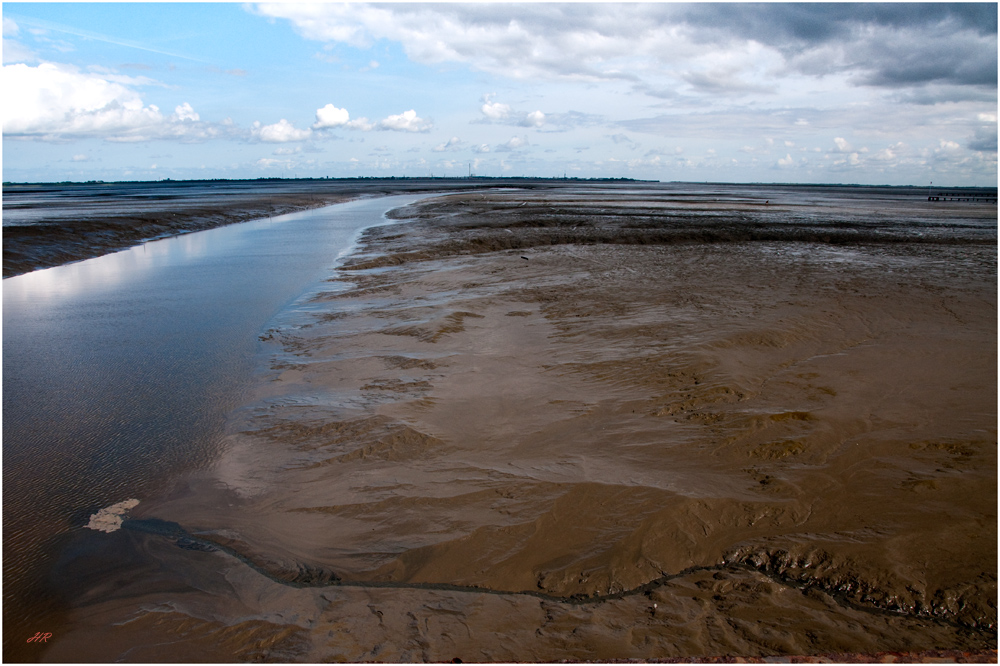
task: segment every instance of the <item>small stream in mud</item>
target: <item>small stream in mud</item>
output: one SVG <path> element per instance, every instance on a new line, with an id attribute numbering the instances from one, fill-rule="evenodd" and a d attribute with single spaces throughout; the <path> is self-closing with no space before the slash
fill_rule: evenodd
<path id="1" fill-rule="evenodd" d="M 240 405 L 253 386 L 261 336 L 272 318 L 302 301 L 351 247 L 363 229 L 386 222 L 384 212 L 422 197 L 409 195 L 364 200 L 156 241 L 99 258 L 3 279 L 3 441 L 4 657 L 37 631 L 56 631 L 59 602 L 48 581 L 51 568 L 73 532 L 85 529 L 89 516 L 108 504 L 149 495 L 182 471 L 204 466 L 216 454 L 228 412 Z"/>

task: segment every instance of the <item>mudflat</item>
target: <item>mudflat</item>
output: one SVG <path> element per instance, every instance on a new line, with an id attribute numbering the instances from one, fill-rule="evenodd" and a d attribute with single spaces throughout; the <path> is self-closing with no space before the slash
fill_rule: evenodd
<path id="1" fill-rule="evenodd" d="M 458 194 L 430 199 L 393 214 L 405 223 L 371 230 L 298 323 L 267 332 L 259 395 L 234 417 L 223 455 L 211 468 L 186 478 L 166 497 L 142 499 L 120 532 L 98 536 L 129 556 L 128 566 L 75 580 L 72 628 L 44 653 L 45 660 L 170 660 L 525 661 L 692 658 L 938 650 L 996 650 L 997 549 L 996 207 L 938 203 L 872 190 L 690 190 L 633 186 Z"/>

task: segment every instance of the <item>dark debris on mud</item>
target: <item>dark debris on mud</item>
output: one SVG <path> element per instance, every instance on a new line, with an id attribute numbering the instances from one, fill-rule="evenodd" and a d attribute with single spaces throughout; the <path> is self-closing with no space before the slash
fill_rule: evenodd
<path id="1" fill-rule="evenodd" d="M 911 652 L 886 652 L 866 653 L 854 652 L 811 655 L 754 657 L 725 655 L 712 657 L 678 658 L 639 660 L 624 659 L 620 660 L 595 661 L 586 663 L 693 663 L 697 664 L 764 663 L 950 663 L 997 663 L 998 657 L 997 649 L 980 651 L 934 650 Z M 558 663 L 581 663 L 564 661 Z"/>

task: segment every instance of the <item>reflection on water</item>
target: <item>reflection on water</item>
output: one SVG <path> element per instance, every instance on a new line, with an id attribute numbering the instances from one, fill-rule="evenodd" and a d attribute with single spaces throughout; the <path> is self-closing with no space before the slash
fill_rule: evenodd
<path id="1" fill-rule="evenodd" d="M 143 497 L 181 470 L 210 461 L 221 437 L 225 414 L 238 405 L 251 384 L 259 335 L 272 317 L 327 274 L 334 261 L 364 227 L 383 222 L 383 212 L 419 197 L 407 196 L 356 202 L 157 241 L 111 255 L 3 280 L 3 456 L 4 652 L 53 608 L 53 598 L 44 577 L 66 535 L 83 528 L 94 511 L 131 497 Z"/>
<path id="2" fill-rule="evenodd" d="M 221 258 L 241 251 L 241 246 L 251 243 L 277 225 L 293 223 L 301 225 L 304 218 L 315 215 L 316 210 L 199 233 L 194 233 L 147 243 L 96 259 L 37 271 L 4 281 L 3 295 L 5 306 L 33 302 L 37 305 L 61 298 L 71 298 L 78 294 L 93 293 L 98 290 L 115 290 L 125 279 L 131 282 L 148 279 L 151 273 L 198 262 L 211 254 Z"/>

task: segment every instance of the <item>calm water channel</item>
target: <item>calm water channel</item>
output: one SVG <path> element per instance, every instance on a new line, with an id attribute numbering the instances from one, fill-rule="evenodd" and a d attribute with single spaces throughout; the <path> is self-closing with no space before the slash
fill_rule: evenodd
<path id="1" fill-rule="evenodd" d="M 204 465 L 213 458 L 228 413 L 241 404 L 252 387 L 260 349 L 259 338 L 273 317 L 292 307 L 328 275 L 337 258 L 348 251 L 362 229 L 385 222 L 384 212 L 422 197 L 409 195 L 364 200 L 162 240 L 107 256 L 3 280 L 3 545 L 4 655 L 38 631 L 51 631 L 58 614 L 58 593 L 50 587 L 48 572 L 73 532 L 84 529 L 91 513 L 124 499 L 148 496 L 181 471 Z"/>

